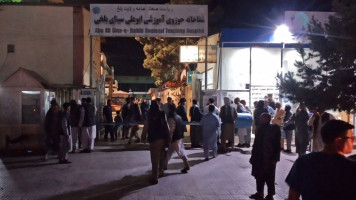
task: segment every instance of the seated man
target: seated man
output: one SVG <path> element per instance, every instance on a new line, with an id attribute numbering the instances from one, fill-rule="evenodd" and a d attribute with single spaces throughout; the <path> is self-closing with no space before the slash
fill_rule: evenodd
<path id="1" fill-rule="evenodd" d="M 336 200 L 355 199 L 354 188 L 356 184 L 356 162 L 345 157 L 344 154 L 352 153 L 354 138 L 352 130 L 354 127 L 348 123 L 340 120 L 330 120 L 322 127 L 321 132 L 322 139 L 325 145 L 323 151 L 319 152 L 314 152 L 303 156 L 297 159 L 289 173 L 286 179 L 286 181 L 290 187 L 288 200 L 297 200 L 301 194 L 303 200 L 322 200 L 331 199 Z"/>

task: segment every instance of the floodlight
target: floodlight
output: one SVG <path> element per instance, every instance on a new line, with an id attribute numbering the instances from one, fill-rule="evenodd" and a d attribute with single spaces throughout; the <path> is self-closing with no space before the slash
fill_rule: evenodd
<path id="1" fill-rule="evenodd" d="M 273 42 L 285 43 L 289 43 L 294 42 L 292 33 L 289 31 L 289 27 L 287 25 L 283 24 L 278 26 L 274 32 L 273 38 Z"/>

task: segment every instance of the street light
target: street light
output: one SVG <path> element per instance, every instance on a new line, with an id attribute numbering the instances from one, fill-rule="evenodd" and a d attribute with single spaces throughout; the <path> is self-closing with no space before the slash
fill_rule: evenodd
<path id="1" fill-rule="evenodd" d="M 273 42 L 282 43 L 293 43 L 295 42 L 292 34 L 289 30 L 289 27 L 287 25 L 283 24 L 278 26 L 274 32 L 273 37 Z"/>

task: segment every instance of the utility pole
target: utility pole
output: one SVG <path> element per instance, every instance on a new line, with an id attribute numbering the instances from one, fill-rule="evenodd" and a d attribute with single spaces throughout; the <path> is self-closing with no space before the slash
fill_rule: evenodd
<path id="1" fill-rule="evenodd" d="M 92 78 L 93 65 L 93 61 L 92 54 L 93 54 L 92 49 L 92 37 L 90 34 L 90 72 L 89 76 L 90 80 L 90 87 L 91 89 L 93 85 L 92 82 L 93 81 Z"/>
<path id="2" fill-rule="evenodd" d="M 208 75 L 207 77 L 208 69 L 208 38 L 206 35 L 205 40 L 205 85 L 204 89 L 207 90 L 207 79 Z"/>

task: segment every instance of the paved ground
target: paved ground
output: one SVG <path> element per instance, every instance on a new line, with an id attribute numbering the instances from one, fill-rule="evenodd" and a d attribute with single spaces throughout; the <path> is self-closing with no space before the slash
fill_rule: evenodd
<path id="1" fill-rule="evenodd" d="M 0 199 L 91 199 L 98 199 L 109 200 L 114 199 L 141 200 L 182 200 L 199 199 L 204 200 L 229 199 L 247 199 L 250 194 L 255 193 L 255 181 L 251 174 L 251 166 L 248 161 L 250 157 L 248 149 L 244 151 L 237 149 L 232 152 L 204 162 L 203 158 L 202 149 L 187 149 L 188 156 L 192 167 L 188 174 L 181 174 L 180 170 L 183 166 L 182 161 L 175 155 L 171 161 L 164 177 L 160 178 L 158 185 L 149 185 L 151 167 L 148 146 L 143 144 L 127 145 L 120 141 L 112 143 L 98 142 L 95 152 L 88 154 L 70 154 L 69 158 L 73 163 L 66 165 L 59 165 L 56 156 L 52 156 L 48 161 L 44 162 L 41 156 L 5 157 L 0 160 Z M 287 154 L 281 153 L 281 161 L 277 164 L 276 191 L 275 199 L 287 199 L 288 188 L 284 180 L 288 172 L 296 158 L 296 154 Z"/>

